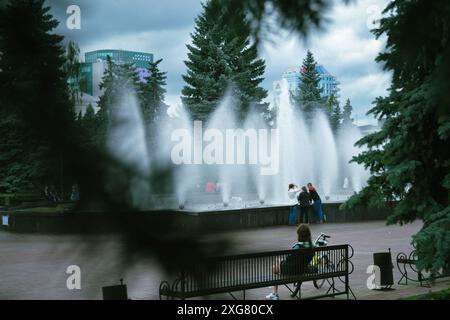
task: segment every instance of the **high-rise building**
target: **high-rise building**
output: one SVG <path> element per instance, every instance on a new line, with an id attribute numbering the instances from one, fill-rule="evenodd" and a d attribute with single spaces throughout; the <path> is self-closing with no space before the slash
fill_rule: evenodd
<path id="1" fill-rule="evenodd" d="M 338 86 L 339 84 L 335 76 L 331 75 L 326 69 L 323 65 L 316 65 L 316 71 L 320 74 L 320 79 L 319 86 L 322 90 L 321 97 L 329 97 L 333 93 L 339 97 L 339 92 L 340 90 Z M 283 73 L 282 78 L 286 79 L 288 83 L 290 91 L 294 91 L 298 89 L 301 81 L 301 67 L 296 67 L 290 68 Z"/>
<path id="2" fill-rule="evenodd" d="M 81 67 L 81 72 L 85 82 L 84 92 L 94 97 L 97 97 L 101 95 L 101 91 L 99 85 L 107 66 L 107 57 L 109 56 L 112 61 L 116 63 L 134 63 L 138 72 L 139 72 L 140 81 L 144 81 L 144 78 L 150 75 L 148 71 L 149 63 L 153 63 L 153 54 L 149 53 L 119 50 L 98 50 L 85 53 L 85 61 Z"/>

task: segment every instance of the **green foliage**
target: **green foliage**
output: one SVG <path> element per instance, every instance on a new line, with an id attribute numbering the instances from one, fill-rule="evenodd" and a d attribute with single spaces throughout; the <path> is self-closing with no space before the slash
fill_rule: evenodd
<path id="1" fill-rule="evenodd" d="M 244 118 L 253 103 L 260 107 L 261 112 L 266 112 L 268 105 L 260 103 L 267 95 L 267 91 L 260 87 L 265 69 L 265 63 L 263 59 L 258 59 L 256 47 L 250 44 L 249 35 L 249 27 L 242 11 L 235 11 L 235 24 L 229 25 L 225 24 L 222 11 L 218 1 L 212 0 L 203 6 L 203 12 L 196 20 L 196 26 L 192 38 L 192 45 L 187 45 L 188 51 L 188 59 L 185 63 L 188 69 L 183 78 L 186 84 L 182 91 L 182 99 L 193 119 L 207 120 L 228 88 L 231 88 L 233 96 L 237 99 L 237 110 L 240 120 Z"/>
<path id="2" fill-rule="evenodd" d="M 236 20 L 235 12 L 241 11 L 245 12 L 250 22 L 250 28 L 252 37 L 257 45 L 262 36 L 267 36 L 275 32 L 280 28 L 292 31 L 297 32 L 302 36 L 306 37 L 312 29 L 321 29 L 326 20 L 324 17 L 327 11 L 332 7 L 333 0 L 232 0 L 218 0 L 224 13 L 224 19 L 229 25 L 233 25 Z M 273 28 L 273 20 L 266 17 L 275 13 L 277 14 L 276 22 L 279 28 Z M 342 0 L 346 3 L 350 0 Z"/>
<path id="3" fill-rule="evenodd" d="M 347 99 L 343 109 L 342 117 L 342 121 L 343 125 L 348 125 L 353 123 L 353 119 L 351 117 L 351 113 L 352 115 L 353 108 L 351 105 L 350 99 Z"/>
<path id="4" fill-rule="evenodd" d="M 336 132 L 339 128 L 340 127 L 343 116 L 340 106 L 339 102 L 336 96 L 333 92 L 328 98 L 326 104 L 326 112 L 329 118 L 330 124 L 333 131 Z"/>
<path id="5" fill-rule="evenodd" d="M 385 11 L 386 17 L 381 20 L 380 27 L 373 32 L 378 36 L 387 36 L 386 49 L 378 56 L 377 61 L 383 63 L 385 69 L 392 71 L 393 78 L 389 96 L 377 98 L 370 113 L 385 123 L 381 131 L 367 136 L 359 141 L 358 146 L 367 146 L 367 150 L 353 159 L 371 170 L 373 176 L 369 179 L 368 186 L 350 200 L 349 204 L 368 203 L 383 200 L 394 200 L 398 202 L 389 218 L 388 223 L 405 223 L 420 219 L 424 222 L 423 228 L 413 239 L 418 255 L 418 269 L 434 272 L 444 269 L 448 270 L 450 265 L 450 212 L 449 208 L 450 190 L 450 156 L 449 139 L 450 117 L 448 108 L 450 87 L 448 80 L 450 48 L 448 37 L 448 21 L 450 21 L 450 2 L 440 0 L 432 2 L 396 0 L 389 3 Z"/>
<path id="6" fill-rule="evenodd" d="M 67 148 L 69 139 L 73 138 L 74 118 L 73 106 L 70 102 L 67 85 L 67 77 L 64 71 L 65 59 L 65 51 L 61 45 L 62 37 L 52 33 L 58 22 L 48 13 L 50 8 L 44 7 L 44 0 L 18 0 L 9 2 L 0 8 L 0 50 L 1 54 L 0 65 L 0 131 L 2 136 L 0 158 L 0 191 L 40 190 L 45 181 L 61 181 L 60 169 L 60 162 L 70 159 Z"/>
<path id="7" fill-rule="evenodd" d="M 429 293 L 417 295 L 402 298 L 399 300 L 450 300 L 450 288 L 442 290 L 433 292 L 430 291 Z"/>
<path id="8" fill-rule="evenodd" d="M 316 69 L 317 64 L 312 53 L 308 50 L 302 65 L 299 88 L 291 96 L 294 103 L 302 112 L 306 120 L 309 121 L 313 118 L 315 112 L 319 110 L 327 111 L 325 100 L 321 96 L 322 91 L 319 85 L 320 79 L 320 75 Z M 331 101 L 334 105 L 337 101 L 337 100 L 335 101 Z"/>
<path id="9" fill-rule="evenodd" d="M 80 50 L 77 44 L 71 41 L 70 41 L 66 49 L 65 58 L 64 70 L 68 78 L 69 95 L 71 99 L 72 104 L 75 104 L 81 102 L 82 94 L 81 88 L 83 87 L 84 80 L 81 76 L 81 65 L 79 56 Z"/>
<path id="10" fill-rule="evenodd" d="M 135 91 L 137 93 L 140 91 L 139 76 L 134 64 L 132 63 L 114 63 L 108 55 L 107 60 L 107 68 L 106 68 L 100 84 L 100 88 L 103 92 L 99 99 L 98 105 L 99 109 L 96 115 L 96 123 L 97 127 L 96 140 L 96 144 L 100 149 L 105 147 L 108 122 L 110 118 L 111 108 L 117 104 L 120 101 L 123 88 L 128 88 Z"/>
<path id="11" fill-rule="evenodd" d="M 160 115 L 164 106 L 164 98 L 166 91 L 165 87 L 166 83 L 166 72 L 161 72 L 159 69 L 159 65 L 163 59 L 160 59 L 155 62 L 149 64 L 149 69 L 151 76 L 147 78 L 145 83 L 139 84 L 140 91 L 139 96 L 142 110 L 144 118 L 146 124 L 153 124 L 159 120 L 160 120 Z"/>

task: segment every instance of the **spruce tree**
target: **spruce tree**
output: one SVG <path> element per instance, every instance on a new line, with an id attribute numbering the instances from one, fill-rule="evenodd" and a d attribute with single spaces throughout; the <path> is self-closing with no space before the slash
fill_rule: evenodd
<path id="1" fill-rule="evenodd" d="M 166 83 L 166 72 L 161 72 L 158 65 L 162 62 L 162 58 L 153 63 L 150 63 L 149 67 L 150 77 L 146 78 L 146 81 L 140 85 L 140 97 L 141 107 L 146 124 L 153 124 L 160 119 L 159 118 L 161 111 L 164 106 L 164 98 L 166 91 L 165 87 Z"/>
<path id="2" fill-rule="evenodd" d="M 343 116 L 339 102 L 334 94 L 333 94 L 328 98 L 327 105 L 331 112 L 330 117 L 330 125 L 333 132 L 337 132 L 337 131 L 341 125 Z"/>
<path id="3" fill-rule="evenodd" d="M 302 112 L 306 120 L 310 121 L 316 111 L 324 108 L 324 100 L 321 96 L 322 90 L 319 85 L 320 81 L 320 75 L 316 68 L 317 64 L 312 53 L 308 50 L 302 65 L 299 85 L 296 92 L 292 94 L 293 101 Z"/>
<path id="4" fill-rule="evenodd" d="M 121 99 L 122 89 L 126 87 L 130 88 L 138 93 L 140 88 L 139 81 L 139 76 L 135 66 L 133 63 L 116 63 L 111 60 L 110 56 L 108 56 L 106 61 L 107 65 L 101 82 L 99 86 L 102 91 L 102 94 L 99 99 L 98 105 L 99 109 L 96 115 L 97 125 L 97 129 L 96 138 L 98 146 L 102 148 L 105 146 L 108 122 L 110 118 L 111 108 Z"/>
<path id="5" fill-rule="evenodd" d="M 353 108 L 351 104 L 350 99 L 347 99 L 343 109 L 342 120 L 343 118 L 343 125 L 348 125 L 353 123 L 353 119 L 351 117 L 352 112 Z"/>
<path id="6" fill-rule="evenodd" d="M 386 36 L 386 48 L 376 59 L 383 64 L 385 69 L 392 71 L 393 77 L 388 97 L 377 97 L 369 113 L 385 123 L 380 131 L 369 135 L 358 141 L 358 146 L 364 146 L 368 149 L 353 159 L 368 168 L 372 174 L 367 186 L 357 195 L 350 199 L 347 205 L 366 204 L 375 205 L 387 200 L 397 201 L 388 219 L 388 223 L 407 223 L 419 219 L 423 221 L 423 227 L 413 238 L 418 260 L 418 270 L 428 270 L 435 273 L 442 269 L 448 272 L 450 264 L 450 121 L 448 92 L 450 92 L 448 77 L 450 69 L 449 55 L 448 26 L 450 7 L 449 1 L 438 1 L 434 2 L 397 0 L 389 3 L 380 22 L 380 28 L 373 30 L 377 37 Z"/>
<path id="7" fill-rule="evenodd" d="M 203 5 L 203 12 L 196 20 L 196 26 L 192 38 L 192 45 L 188 45 L 188 59 L 185 63 L 188 69 L 183 78 L 186 84 L 182 91 L 182 99 L 193 119 L 207 120 L 222 98 L 229 87 L 233 88 L 233 95 L 237 101 L 237 113 L 242 119 L 248 111 L 250 104 L 254 103 L 260 107 L 261 112 L 265 112 L 268 104 L 262 104 L 261 100 L 267 96 L 267 92 L 259 86 L 263 80 L 265 65 L 264 61 L 257 58 L 256 47 L 250 44 L 250 33 L 245 17 L 242 12 L 235 12 L 238 21 L 231 26 L 223 24 L 223 14 L 217 1 L 212 0 Z"/>
<path id="8" fill-rule="evenodd" d="M 71 41 L 70 41 L 66 49 L 66 59 L 64 67 L 64 70 L 68 78 L 69 90 L 69 95 L 73 104 L 78 104 L 81 102 L 82 94 L 81 87 L 82 89 L 81 65 L 79 56 L 80 50 L 77 44 Z"/>
<path id="9" fill-rule="evenodd" d="M 44 0 L 18 0 L 9 2 L 0 9 L 0 104 L 1 112 L 7 119 L 0 124 L 2 132 L 9 132 L 5 149 L 1 150 L 2 156 L 0 165 L 2 173 L 0 179 L 7 179 L 7 190 L 29 189 L 40 190 L 45 181 L 63 181 L 60 170 L 54 170 L 62 167 L 62 163 L 70 163 L 69 148 L 73 135 L 75 115 L 68 95 L 67 76 L 64 71 L 65 51 L 61 44 L 62 37 L 53 33 L 58 23 L 49 13 L 49 8 L 44 6 Z"/>

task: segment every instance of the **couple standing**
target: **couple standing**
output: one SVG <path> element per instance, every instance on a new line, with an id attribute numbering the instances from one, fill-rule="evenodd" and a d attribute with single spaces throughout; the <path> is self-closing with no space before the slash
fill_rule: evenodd
<path id="1" fill-rule="evenodd" d="M 309 212 L 311 205 L 316 215 L 319 219 L 320 223 L 323 223 L 325 217 L 323 212 L 321 199 L 316 189 L 312 184 L 313 183 L 308 183 L 307 186 L 303 186 L 300 191 L 296 185 L 290 183 L 288 192 L 290 199 L 297 198 L 297 204 L 292 207 L 289 222 L 291 224 L 309 223 Z M 300 222 L 297 216 L 297 212 L 298 206 L 300 209 Z"/>

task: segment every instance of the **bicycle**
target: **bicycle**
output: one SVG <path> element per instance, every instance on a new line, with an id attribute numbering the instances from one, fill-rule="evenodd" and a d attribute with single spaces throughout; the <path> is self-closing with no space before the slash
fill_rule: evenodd
<path id="1" fill-rule="evenodd" d="M 313 258 L 311 264 L 313 271 L 324 270 L 331 271 L 335 271 L 335 266 L 330 260 L 327 254 L 323 252 L 317 252 Z M 331 236 L 321 233 L 315 241 L 313 246 L 320 247 L 327 246 L 328 242 L 327 239 L 331 238 Z M 326 280 L 327 279 L 322 279 L 320 280 L 313 280 L 313 283 L 316 289 L 321 289 Z"/>
<path id="2" fill-rule="evenodd" d="M 319 252 L 316 252 L 312 259 L 308 268 L 310 273 L 316 273 L 320 271 L 334 271 L 335 269 L 334 263 L 330 260 L 327 254 L 323 251 Z M 330 236 L 323 233 L 321 233 L 318 237 L 313 244 L 314 247 L 320 247 L 327 246 Z M 313 280 L 314 287 L 317 289 L 321 289 L 325 282 L 330 280 L 326 279 L 321 279 L 319 280 Z M 293 292 L 291 289 L 291 297 L 295 297 L 300 289 L 301 283 L 294 283 L 295 289 Z M 330 283 L 332 288 L 334 288 L 334 281 Z"/>

